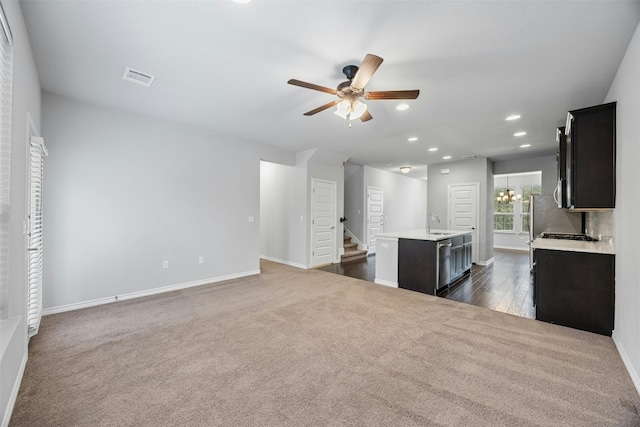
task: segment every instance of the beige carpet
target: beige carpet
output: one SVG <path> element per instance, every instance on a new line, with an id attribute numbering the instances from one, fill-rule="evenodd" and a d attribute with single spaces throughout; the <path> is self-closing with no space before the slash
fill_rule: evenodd
<path id="1" fill-rule="evenodd" d="M 11 422 L 12 426 L 207 426 L 306 426 L 347 425 L 372 426 L 640 426 L 640 400 L 610 338 L 496 312 L 404 290 L 393 289 L 316 270 L 306 271 L 263 261 L 262 275 L 45 317 L 38 335 L 32 340 L 27 368 Z"/>

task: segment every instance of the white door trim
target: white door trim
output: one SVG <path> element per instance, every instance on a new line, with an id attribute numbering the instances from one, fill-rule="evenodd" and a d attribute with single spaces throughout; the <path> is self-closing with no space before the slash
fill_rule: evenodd
<path id="1" fill-rule="evenodd" d="M 311 212 L 310 219 L 311 217 L 310 231 L 311 235 L 310 240 L 310 265 L 312 269 L 323 264 L 316 264 L 314 251 L 316 242 L 315 229 L 314 207 L 315 203 L 315 190 L 316 183 L 323 183 L 331 185 L 332 189 L 333 211 L 331 215 L 332 219 L 332 231 L 334 244 L 331 248 L 331 258 L 333 263 L 339 262 L 336 255 L 338 251 L 336 250 L 337 240 L 336 232 L 337 228 L 335 223 L 337 216 L 337 182 L 323 179 L 311 178 L 311 195 L 310 202 L 311 200 L 310 211 Z"/>
<path id="2" fill-rule="evenodd" d="M 372 186 L 366 186 L 365 201 L 366 212 L 365 219 L 365 227 L 366 249 L 368 250 L 368 254 L 376 254 L 376 246 L 371 247 L 370 242 L 371 240 L 369 235 L 370 231 L 370 218 L 371 216 L 369 211 L 370 205 L 370 190 L 379 191 L 382 195 L 382 209 L 381 216 L 384 216 L 384 195 L 385 191 L 383 188 Z M 381 231 L 384 232 L 384 222 L 382 219 L 381 227 Z"/>

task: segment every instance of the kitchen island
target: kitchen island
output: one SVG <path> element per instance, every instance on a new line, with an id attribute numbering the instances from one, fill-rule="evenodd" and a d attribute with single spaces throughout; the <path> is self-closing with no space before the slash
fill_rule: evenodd
<path id="1" fill-rule="evenodd" d="M 437 230 L 416 229 L 397 232 L 391 232 L 377 235 L 376 266 L 375 283 L 388 286 L 412 290 L 433 295 L 443 290 L 470 271 L 471 265 L 471 231 Z"/>

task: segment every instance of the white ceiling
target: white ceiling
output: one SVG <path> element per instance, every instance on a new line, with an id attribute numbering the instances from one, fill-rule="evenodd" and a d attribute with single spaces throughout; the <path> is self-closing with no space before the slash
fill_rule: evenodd
<path id="1" fill-rule="evenodd" d="M 555 127 L 562 125 L 567 111 L 602 103 L 640 19 L 640 1 L 377 1 L 257 0 L 241 5 L 228 0 L 206 1 L 180 1 L 22 0 L 22 6 L 43 90 L 50 92 L 295 151 L 322 147 L 341 153 L 353 162 L 395 171 L 404 164 L 414 166 L 409 176 L 425 178 L 427 164 L 441 163 L 445 154 L 456 160 L 472 155 L 496 160 L 552 154 L 555 150 Z M 367 101 L 374 119 L 365 123 L 355 120 L 351 129 L 329 109 L 309 118 L 302 114 L 334 99 L 332 95 L 286 84 L 290 77 L 333 88 L 345 79 L 341 69 L 347 64 L 359 65 L 367 52 L 383 57 L 384 61 L 368 85 L 366 91 L 420 89 L 420 97 L 404 113 L 394 110 L 399 101 Z M 157 76 L 150 89 L 121 80 L 126 66 Z M 505 122 L 505 117 L 516 112 L 522 116 L 519 121 Z M 528 135 L 516 139 L 514 131 L 525 130 Z M 409 136 L 419 136 L 418 142 L 408 143 Z M 431 147 L 439 148 L 434 154 L 426 150 Z M 531 148 L 518 148 L 527 142 Z"/>

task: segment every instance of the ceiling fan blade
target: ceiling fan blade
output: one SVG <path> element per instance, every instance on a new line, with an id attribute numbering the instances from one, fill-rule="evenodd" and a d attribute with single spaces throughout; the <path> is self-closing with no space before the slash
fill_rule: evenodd
<path id="1" fill-rule="evenodd" d="M 287 83 L 293 85 L 301 87 L 315 90 L 335 95 L 338 92 L 334 89 L 313 84 L 294 79 L 290 79 Z"/>
<path id="2" fill-rule="evenodd" d="M 364 98 L 368 100 L 372 100 L 405 99 L 415 99 L 419 96 L 420 90 L 402 90 L 400 91 L 379 91 L 369 92 L 364 94 Z"/>
<path id="3" fill-rule="evenodd" d="M 304 113 L 305 116 L 311 116 L 317 113 L 332 107 L 336 105 L 342 101 L 338 99 L 328 103 L 308 112 Z"/>
<path id="4" fill-rule="evenodd" d="M 367 110 L 360 116 L 360 120 L 363 122 L 365 122 L 370 120 L 373 118 L 369 111 Z"/>
<path id="5" fill-rule="evenodd" d="M 363 89 L 376 71 L 383 61 L 383 58 L 371 54 L 367 54 L 364 59 L 352 81 L 351 86 L 357 89 Z"/>

